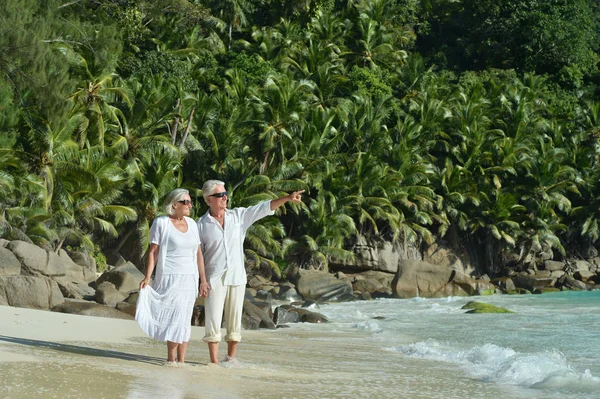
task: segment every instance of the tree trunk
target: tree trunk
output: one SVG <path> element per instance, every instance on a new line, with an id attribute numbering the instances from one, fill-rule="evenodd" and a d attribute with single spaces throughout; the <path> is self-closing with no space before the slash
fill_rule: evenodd
<path id="1" fill-rule="evenodd" d="M 62 247 L 62 246 L 64 243 L 65 239 L 64 238 L 60 240 L 59 241 L 56 247 L 54 252 L 57 253 L 59 252 Z"/>
<path id="2" fill-rule="evenodd" d="M 179 116 L 176 116 L 174 122 L 173 126 L 170 133 L 171 135 L 171 144 L 175 146 L 179 120 Z M 180 101 L 178 98 L 175 108 L 178 112 L 180 114 L 181 114 L 181 110 Z"/>
<path id="3" fill-rule="evenodd" d="M 179 147 L 180 150 L 183 150 L 184 146 L 188 136 L 189 132 L 191 128 L 192 122 L 191 124 L 192 120 L 195 110 L 195 107 L 191 112 L 188 119 L 186 129 L 184 135 L 180 144 Z"/>
<path id="4" fill-rule="evenodd" d="M 485 237 L 485 243 L 484 248 L 485 254 L 484 258 L 487 262 L 485 269 L 487 270 L 489 277 L 493 277 L 497 275 L 502 269 L 502 265 L 500 253 L 500 249 L 497 240 L 491 234 L 487 233 Z"/>
<path id="5" fill-rule="evenodd" d="M 267 169 L 269 162 L 270 158 L 270 154 L 271 150 L 268 150 L 264 155 L 263 163 L 262 164 L 260 169 L 260 173 L 263 174 L 264 174 Z"/>
<path id="6" fill-rule="evenodd" d="M 129 239 L 135 230 L 136 229 L 132 228 L 127 231 L 125 235 L 123 235 L 117 244 L 114 249 L 114 251 L 118 253 L 127 240 Z"/>

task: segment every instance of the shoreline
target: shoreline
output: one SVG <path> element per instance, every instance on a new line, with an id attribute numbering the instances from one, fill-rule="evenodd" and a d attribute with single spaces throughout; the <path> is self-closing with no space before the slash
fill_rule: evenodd
<path id="1" fill-rule="evenodd" d="M 393 398 L 428 399 L 490 399 L 505 397 L 516 399 L 595 398 L 599 384 L 597 364 L 582 358 L 598 359 L 598 351 L 588 346 L 593 341 L 584 326 L 597 322 L 596 294 L 576 295 L 490 296 L 488 302 L 517 311 L 511 315 L 488 314 L 472 316 L 461 310 L 466 298 L 364 301 L 323 305 L 320 310 L 333 322 L 312 324 L 300 323 L 273 330 L 244 330 L 236 364 L 209 365 L 206 344 L 202 341 L 203 327 L 193 327 L 185 366 L 175 367 L 166 365 L 166 344 L 145 336 L 135 321 L 95 317 L 0 306 L 0 399 L 18 399 L 35 397 L 54 398 L 85 398 L 254 399 Z M 581 314 L 572 314 L 572 306 L 589 310 Z M 568 333 L 560 328 L 565 323 L 577 329 Z M 219 359 L 225 356 L 226 345 L 221 344 Z M 558 343 L 555 337 L 562 337 L 568 342 Z M 586 339 L 584 347 L 577 338 Z M 465 338 L 466 325 L 470 331 Z"/>
<path id="2" fill-rule="evenodd" d="M 146 336 L 135 321 L 70 314 L 35 309 L 0 306 L 0 375 L 3 382 L 0 386 L 0 398 L 4 399 L 37 397 L 54 398 L 113 398 L 226 399 L 259 398 L 263 399 L 347 397 L 336 393 L 341 387 L 352 385 L 355 380 L 354 367 L 339 369 L 337 356 L 345 357 L 349 348 L 365 353 L 371 352 L 371 343 L 364 339 L 369 333 L 334 330 L 327 326 L 293 327 L 274 330 L 244 330 L 238 354 L 238 364 L 210 365 L 207 347 L 201 339 L 204 334 L 204 327 L 193 327 L 185 364 L 181 366 L 169 365 L 166 361 L 166 344 Z M 220 343 L 219 358 L 225 358 L 226 344 Z M 363 343 L 357 347 L 355 339 Z"/>
<path id="3" fill-rule="evenodd" d="M 326 324 L 301 325 L 273 330 L 244 331 L 238 354 L 238 364 L 209 365 L 206 344 L 202 341 L 203 327 L 193 327 L 186 363 L 182 368 L 166 365 L 166 344 L 145 336 L 135 321 L 68 314 L 41 310 L 0 306 L 0 398 L 13 399 L 36 397 L 68 399 L 95 398 L 244 399 L 310 399 L 364 397 L 396 398 L 398 389 L 412 399 L 432 399 L 438 396 L 435 387 L 441 377 L 448 385 L 461 376 L 459 370 L 441 371 L 435 377 L 427 372 L 432 362 L 399 358 L 395 352 L 379 346 L 371 338 L 372 332 L 355 329 L 349 330 Z M 219 359 L 225 358 L 226 346 L 223 342 L 219 349 Z M 473 390 L 483 389 L 485 384 L 475 382 Z M 387 371 L 381 376 L 382 365 Z"/>

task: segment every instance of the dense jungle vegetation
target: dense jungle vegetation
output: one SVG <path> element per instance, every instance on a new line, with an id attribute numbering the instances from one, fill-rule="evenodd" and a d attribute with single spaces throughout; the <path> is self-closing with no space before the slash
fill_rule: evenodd
<path id="1" fill-rule="evenodd" d="M 199 189 L 206 178 L 225 180 L 231 194 L 230 207 L 246 206 L 304 188 L 304 206 L 288 207 L 280 218 L 268 218 L 253 226 L 246 240 L 248 265 L 280 272 L 291 260 L 307 268 L 326 269 L 331 262 L 351 262 L 357 237 L 423 246 L 438 240 L 468 249 L 480 259 L 480 272 L 494 275 L 548 258 L 594 256 L 600 235 L 600 146 L 599 1 L 593 0 L 99 0 L 0 0 L 0 237 L 29 241 L 48 249 L 84 248 L 100 259 L 118 254 L 138 262 L 147 247 L 149 224 L 161 211 L 163 197 L 175 187 L 188 187 L 195 198 L 195 217 L 206 211 Z"/>

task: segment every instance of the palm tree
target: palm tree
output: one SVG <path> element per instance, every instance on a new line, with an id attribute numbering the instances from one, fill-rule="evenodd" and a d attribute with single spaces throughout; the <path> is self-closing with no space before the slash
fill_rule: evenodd
<path id="1" fill-rule="evenodd" d="M 489 111 L 489 102 L 484 96 L 482 85 L 475 85 L 466 89 L 460 88 L 451 100 L 450 115 L 447 124 L 447 130 L 452 149 L 445 160 L 440 175 L 439 186 L 440 192 L 444 199 L 444 209 L 451 222 L 452 242 L 456 243 L 461 231 L 465 231 L 470 216 L 478 214 L 477 208 L 481 205 L 482 198 L 480 193 L 489 193 L 501 188 L 504 177 L 510 174 L 515 174 L 514 169 L 498 164 L 500 148 L 499 144 L 504 137 L 502 130 L 496 129 L 491 129 L 491 122 L 487 115 Z"/>
<path id="2" fill-rule="evenodd" d="M 337 13 L 324 12 L 319 9 L 311 20 L 309 26 L 309 30 L 311 38 L 322 43 L 324 47 L 330 46 L 334 46 L 334 48 L 340 49 L 340 47 L 343 42 L 345 25 L 343 21 Z"/>
<path id="3" fill-rule="evenodd" d="M 199 145 L 199 149 L 192 158 L 188 157 L 186 161 L 186 180 L 202 182 L 211 176 L 219 176 L 223 180 L 231 183 L 236 187 L 243 183 L 258 167 L 258 161 L 252 155 L 253 147 L 257 147 L 259 143 L 254 142 L 249 138 L 255 129 L 254 114 L 252 102 L 256 92 L 256 87 L 247 85 L 241 73 L 235 69 L 227 71 L 225 87 L 212 93 L 209 97 L 203 96 L 203 106 L 196 118 L 197 123 L 200 127 L 195 135 Z"/>
<path id="4" fill-rule="evenodd" d="M 257 110 L 259 130 L 257 139 L 261 142 L 260 151 L 263 155 L 263 160 L 259 171 L 264 174 L 273 163 L 277 164 L 295 156 L 297 151 L 297 145 L 294 138 L 299 135 L 302 119 L 310 105 L 315 101 L 314 91 L 314 84 L 309 81 L 297 81 L 285 74 L 278 74 L 268 78 L 259 96 L 254 98 Z"/>
<path id="5" fill-rule="evenodd" d="M 284 257 L 288 262 L 296 264 L 302 268 L 328 271 L 330 261 L 343 262 L 349 262 L 354 259 L 354 255 L 351 251 L 344 249 L 350 239 L 358 233 L 353 219 L 343 211 L 343 209 L 336 205 L 336 196 L 325 190 L 320 190 L 315 199 L 307 199 L 307 213 L 305 217 L 304 234 L 292 240 L 285 240 L 283 248 Z"/>
<path id="6" fill-rule="evenodd" d="M 113 85 L 113 80 L 117 80 L 116 74 L 108 74 L 98 78 L 84 81 L 77 90 L 69 97 L 74 104 L 70 116 L 79 116 L 81 119 L 76 132 L 79 148 L 97 145 L 103 151 L 105 144 L 105 136 L 107 132 L 123 136 L 125 129 L 125 117 L 122 111 L 115 105 L 119 100 L 129 106 L 131 103 L 126 90 L 122 87 Z"/>
<path id="7" fill-rule="evenodd" d="M 523 229 L 517 221 L 526 210 L 524 206 L 519 204 L 516 196 L 502 189 L 496 190 L 490 195 L 482 195 L 481 204 L 476 215 L 470 215 L 467 226 L 470 233 L 470 241 L 481 248 L 475 252 L 483 255 L 481 263 L 484 267 L 483 271 L 493 276 L 502 272 L 503 263 L 502 257 L 507 247 L 515 248 L 519 240 L 523 235 Z"/>
<path id="8" fill-rule="evenodd" d="M 19 159 L 12 150 L 5 148 L 0 148 L 0 203 L 5 204 L 11 201 L 14 197 L 14 195 L 17 190 L 15 175 L 14 170 L 19 168 Z"/>
<path id="9" fill-rule="evenodd" d="M 109 146 L 106 150 L 98 145 L 80 149 L 71 137 L 74 128 L 80 124 L 82 119 L 81 115 L 77 114 L 53 126 L 33 117 L 27 117 L 26 121 L 29 127 L 28 136 L 28 144 L 19 155 L 39 177 L 35 196 L 24 196 L 22 206 L 30 206 L 30 212 L 19 212 L 17 207 L 10 217 L 19 219 L 22 226 L 26 226 L 36 238 L 31 240 L 58 251 L 65 242 L 92 250 L 95 245 L 92 239 L 116 233 L 116 226 L 133 217 L 134 213 L 130 208 L 116 204 L 128 180 L 121 160 L 115 156 L 115 149 Z M 24 235 L 30 235 L 27 231 L 21 229 Z"/>
<path id="10" fill-rule="evenodd" d="M 242 32 L 245 27 L 249 25 L 251 19 L 251 15 L 255 8 L 251 1 L 247 0 L 227 0 L 223 1 L 212 1 L 204 2 L 205 6 L 212 10 L 212 19 L 219 19 L 219 24 L 226 25 L 227 27 L 228 48 L 230 48 L 233 42 L 233 32 Z"/>
<path id="11" fill-rule="evenodd" d="M 402 47 L 406 46 L 411 40 L 413 36 L 412 32 L 399 26 L 389 18 L 393 14 L 388 3 L 384 0 L 367 1 L 363 0 L 354 0 L 349 2 L 348 15 L 352 25 L 352 34 L 347 35 L 347 47 L 352 50 L 353 56 L 349 63 L 367 67 L 384 67 L 389 70 L 393 70 L 402 65 L 408 54 Z"/>
<path id="12" fill-rule="evenodd" d="M 346 141 L 351 152 L 380 153 L 389 149 L 390 143 L 390 139 L 387 125 L 392 112 L 392 100 L 391 96 L 384 96 L 376 98 L 364 93 L 358 92 L 353 95 L 351 100 L 346 101 L 339 109 L 346 131 Z"/>
<path id="13" fill-rule="evenodd" d="M 591 102 L 578 109 L 575 129 L 567 131 L 560 129 L 561 125 L 554 126 L 555 141 L 562 144 L 568 149 L 572 164 L 580 174 L 582 180 L 575 182 L 581 195 L 575 196 L 571 195 L 573 205 L 570 217 L 568 219 L 571 230 L 568 236 L 570 246 L 582 248 L 586 245 L 590 246 L 598 242 L 600 238 L 600 210 L 598 197 L 600 177 L 600 140 L 600 102 Z"/>
<path id="14" fill-rule="evenodd" d="M 569 214 L 572 206 L 567 194 L 571 192 L 579 195 L 578 185 L 582 180 L 577 170 L 568 164 L 569 158 L 569 152 L 563 148 L 555 148 L 552 143 L 540 138 L 536 156 L 532 161 L 532 168 L 523 185 L 518 187 L 522 200 L 530 215 L 523 223 L 523 228 L 532 238 L 524 243 L 529 246 L 529 251 L 536 255 L 545 250 L 557 249 L 563 256 L 566 252 L 557 234 L 568 229 L 562 222 L 565 216 Z"/>
<path id="15" fill-rule="evenodd" d="M 341 50 L 334 44 L 326 44 L 311 37 L 306 45 L 303 43 L 298 44 L 295 50 L 290 50 L 286 56 L 281 60 L 282 68 L 293 71 L 295 76 L 300 80 L 305 79 L 309 80 L 315 83 L 315 93 L 319 99 L 319 103 L 324 107 L 337 105 L 338 100 L 336 99 L 341 93 L 341 88 L 348 83 L 348 78 L 345 73 L 344 61 L 340 54 Z"/>
<path id="16" fill-rule="evenodd" d="M 171 145 L 165 137 L 161 142 L 150 146 L 146 146 L 145 150 L 132 154 L 128 162 L 127 169 L 134 180 L 124 193 L 128 205 L 134 209 L 137 216 L 132 222 L 125 226 L 124 232 L 114 247 L 114 251 L 118 254 L 125 244 L 130 244 L 128 248 L 130 258 L 140 262 L 149 246 L 149 232 L 151 222 L 162 213 L 162 204 L 165 197 L 171 190 L 182 186 L 183 178 L 181 171 L 181 154 L 177 147 Z"/>
<path id="17" fill-rule="evenodd" d="M 450 222 L 442 206 L 442 195 L 434 190 L 436 179 L 440 175 L 434 164 L 428 152 L 432 145 L 423 139 L 422 132 L 422 125 L 418 123 L 409 115 L 403 119 L 399 118 L 396 124 L 390 131 L 390 138 L 392 143 L 388 151 L 384 152 L 383 160 L 392 168 L 394 175 L 393 183 L 388 190 L 388 194 L 394 205 L 401 214 L 400 228 L 397 234 L 402 237 L 406 248 L 408 243 L 413 244 L 421 240 L 429 243 L 433 242 L 432 226 L 437 226 L 439 234 L 443 236 Z"/>
<path id="18" fill-rule="evenodd" d="M 129 176 L 118 157 L 114 156 L 114 150 L 110 148 L 107 152 L 97 147 L 91 147 L 79 152 L 79 157 L 68 162 L 56 162 L 56 182 L 53 203 L 59 240 L 56 246 L 56 250 L 60 249 L 65 241 L 69 241 L 73 244 L 78 244 L 92 251 L 98 243 L 93 239 L 98 237 L 116 238 L 118 234 L 117 227 L 136 218 L 138 214 L 130 207 L 119 204 L 122 193 L 129 181 Z"/>
<path id="19" fill-rule="evenodd" d="M 27 171 L 25 167 L 27 158 L 22 158 L 26 153 L 16 153 L 13 149 L 1 148 L 0 154 L 0 236 L 10 240 L 20 240 L 34 243 L 50 250 L 57 236 L 50 226 L 50 212 L 43 207 L 46 191 L 46 186 L 40 177 Z"/>
<path id="20" fill-rule="evenodd" d="M 399 231 L 401 215 L 389 199 L 388 189 L 394 185 L 394 180 L 396 176 L 391 169 L 378 163 L 378 159 L 370 153 L 358 153 L 348 159 L 348 166 L 343 175 L 338 175 L 341 180 L 337 187 L 342 186 L 338 193 L 340 197 L 339 203 L 347 214 L 355 220 L 360 235 L 379 235 L 379 225 L 383 224 L 392 231 L 394 239 Z"/>

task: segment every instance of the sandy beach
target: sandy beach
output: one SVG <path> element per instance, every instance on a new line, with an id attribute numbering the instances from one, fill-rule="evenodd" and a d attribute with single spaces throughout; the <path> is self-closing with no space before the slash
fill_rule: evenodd
<path id="1" fill-rule="evenodd" d="M 455 375 L 439 373 L 431 381 L 419 361 L 398 362 L 397 353 L 375 349 L 370 339 L 371 331 L 337 329 L 330 325 L 299 324 L 275 330 L 244 331 L 238 354 L 239 363 L 233 365 L 209 366 L 206 345 L 200 340 L 204 332 L 202 327 L 194 327 L 185 366 L 176 368 L 165 364 L 166 345 L 145 336 L 135 321 L 122 320 L 57 313 L 46 311 L 0 306 L 0 398 L 188 398 L 259 398 L 263 399 L 300 398 L 442 398 L 436 387 L 439 383 L 456 384 Z M 225 356 L 225 345 L 221 345 L 220 358 Z"/>
<path id="2" fill-rule="evenodd" d="M 220 392 L 227 392 L 228 379 L 219 377 L 219 368 L 212 369 L 206 365 L 206 356 L 200 352 L 201 341 L 196 339 L 191 345 L 188 364 L 182 368 L 169 367 L 164 360 L 166 345 L 146 337 L 134 321 L 65 314 L 46 311 L 0 306 L 0 376 L 3 382 L 0 388 L 0 398 L 58 397 L 89 398 L 132 397 L 217 397 Z M 202 328 L 195 328 L 193 337 L 202 337 Z M 190 376 L 190 380 L 195 384 L 181 383 Z M 160 374 L 160 384 L 156 379 Z"/>
<path id="3" fill-rule="evenodd" d="M 209 365 L 206 345 L 200 340 L 204 332 L 202 327 L 194 327 L 185 366 L 173 367 L 165 363 L 166 349 L 165 344 L 146 337 L 134 321 L 65 314 L 46 311 L 0 306 L 0 398 L 261 398 L 305 398 L 346 397 L 360 393 L 362 388 L 356 385 L 357 372 L 351 360 L 360 355 L 363 363 L 369 356 L 369 349 L 351 344 L 354 352 L 350 353 L 340 347 L 349 343 L 343 332 L 328 331 L 328 339 L 306 330 L 290 328 L 274 330 L 246 331 L 240 347 L 238 364 L 219 366 Z M 221 345 L 221 357 L 225 356 L 225 345 Z M 340 355 L 339 362 L 333 358 Z"/>
<path id="4" fill-rule="evenodd" d="M 405 399 L 531 399 L 598 398 L 597 353 L 591 344 L 597 338 L 586 326 L 597 322 L 596 297 L 569 299 L 577 306 L 587 306 L 589 315 L 572 315 L 571 306 L 563 297 L 519 296 L 499 296 L 488 300 L 518 311 L 500 320 L 496 314 L 474 319 L 460 308 L 467 299 L 409 300 L 389 300 L 321 305 L 318 311 L 329 317 L 330 323 L 299 323 L 272 330 L 244 331 L 237 364 L 209 365 L 206 345 L 202 342 L 203 328 L 194 326 L 185 366 L 173 367 L 166 364 L 166 345 L 145 336 L 135 321 L 93 317 L 0 306 L 0 398 L 112 398 L 139 399 L 143 398 L 308 399 L 344 398 Z M 566 342 L 556 341 L 566 323 L 578 329 Z M 220 346 L 220 359 L 225 356 L 225 345 Z M 548 349 L 559 348 L 564 354 Z"/>

